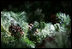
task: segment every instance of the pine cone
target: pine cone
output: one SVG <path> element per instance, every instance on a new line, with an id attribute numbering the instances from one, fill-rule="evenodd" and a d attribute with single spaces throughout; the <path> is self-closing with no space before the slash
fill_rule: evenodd
<path id="1" fill-rule="evenodd" d="M 9 26 L 9 31 L 11 34 L 13 36 L 17 38 L 21 37 L 24 33 L 22 30 L 22 28 L 18 25 L 16 26 L 12 24 Z"/>

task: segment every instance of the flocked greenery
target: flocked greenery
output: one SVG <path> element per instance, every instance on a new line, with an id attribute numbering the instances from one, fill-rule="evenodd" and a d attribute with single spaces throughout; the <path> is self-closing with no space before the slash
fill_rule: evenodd
<path id="1" fill-rule="evenodd" d="M 61 13 L 61 12 L 56 14 L 58 19 L 60 19 L 58 21 L 60 22 L 55 24 L 50 23 L 46 23 L 42 21 L 38 22 L 39 21 L 34 21 L 32 30 L 29 30 L 28 25 L 29 27 L 28 23 L 27 19 L 28 21 L 27 13 L 24 11 L 20 12 L 16 12 L 16 13 L 12 11 L 1 11 L 1 46 L 4 48 L 34 48 L 38 46 L 39 44 L 43 43 L 42 41 L 47 37 L 53 37 L 54 35 L 55 38 L 56 39 L 51 42 L 48 42 L 46 39 L 46 43 L 44 43 L 44 47 L 47 48 L 67 48 L 71 47 L 71 42 L 69 38 L 70 38 L 71 28 L 70 24 L 71 26 L 71 20 L 69 16 L 69 15 L 64 14 L 66 13 Z M 12 36 L 11 35 L 9 31 L 8 31 L 11 21 L 12 20 L 13 20 L 20 25 L 23 30 L 24 34 L 24 36 L 23 36 L 18 40 L 16 39 Z M 36 29 L 38 29 L 38 32 L 35 32 Z"/>
<path id="2" fill-rule="evenodd" d="M 23 1 L 21 2 L 13 1 L 13 4 L 11 0 L 10 0 L 10 3 L 9 1 L 5 2 L 6 1 L 0 2 L 3 4 L 0 4 L 4 6 L 1 7 L 1 47 L 4 48 L 71 48 L 71 17 L 70 19 L 71 15 L 71 1 L 54 1 L 56 2 L 52 1 Z M 19 24 L 22 29 L 24 33 L 24 35 L 20 38 L 16 39 L 13 35 L 12 37 L 11 34 L 9 31 L 9 27 L 11 24 L 11 20 L 14 20 L 14 24 L 15 23 Z M 32 23 L 33 25 L 33 26 L 30 30 L 29 28 L 30 26 L 28 25 Z"/>

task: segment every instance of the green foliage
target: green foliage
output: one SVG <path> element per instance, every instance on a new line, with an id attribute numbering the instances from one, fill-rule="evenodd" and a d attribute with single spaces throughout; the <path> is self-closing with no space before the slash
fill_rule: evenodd
<path id="1" fill-rule="evenodd" d="M 11 11 L 8 11 L 8 12 L 4 11 L 1 12 L 1 37 L 3 37 L 1 38 L 2 41 L 1 42 L 2 42 L 2 48 L 4 44 L 7 45 L 5 48 L 9 48 L 10 47 L 10 48 L 18 48 L 19 47 L 19 48 L 22 47 L 24 48 L 29 46 L 27 46 L 27 43 L 29 45 L 29 44 L 31 45 L 34 45 L 29 43 L 33 43 L 28 41 L 28 38 L 27 41 L 24 41 L 24 40 L 26 40 L 26 39 L 24 39 L 24 40 L 23 39 L 21 41 L 17 41 L 15 38 L 14 39 L 12 38 L 13 36 L 11 36 L 10 32 L 8 31 L 12 19 L 13 20 L 19 24 L 20 24 L 21 27 L 21 26 L 24 32 L 24 37 L 23 38 L 26 38 L 27 32 L 28 31 L 28 23 L 26 23 L 26 20 L 25 20 L 26 18 L 25 18 L 25 15 L 24 15 L 25 13 L 24 12 L 21 12 L 21 13 L 15 13 Z M 24 42 L 26 42 L 25 46 L 23 46 L 24 44 L 22 46 L 22 42 L 24 43 Z M 10 41 L 15 40 L 13 42 Z M 8 36 L 5 38 L 5 36 Z M 11 43 L 8 43 L 8 42 L 11 42 Z M 11 46 L 9 44 L 11 44 Z M 7 26 L 6 26 L 7 25 Z M 4 35 L 3 35 L 4 34 Z M 22 41 L 23 40 L 23 41 Z M 11 44 L 12 43 L 12 44 Z M 19 44 L 18 44 L 19 43 Z M 30 47 L 31 47 L 31 46 Z"/>
<path id="2" fill-rule="evenodd" d="M 41 29 L 43 29 L 45 26 L 45 22 L 40 22 L 39 27 Z"/>
<path id="3" fill-rule="evenodd" d="M 70 24 L 71 20 L 70 20 L 70 16 L 65 14 L 65 13 L 57 13 L 57 17 L 58 17 L 60 23 L 64 26 L 64 25 L 66 26 Z M 63 24 L 65 24 L 63 25 Z"/>
<path id="4" fill-rule="evenodd" d="M 72 33 L 70 32 L 71 30 L 71 26 L 70 25 L 71 21 L 69 15 L 66 15 L 62 13 L 57 13 L 57 17 L 59 20 L 59 22 L 64 22 L 60 24 L 62 25 L 59 24 L 61 23 L 57 23 L 53 25 L 52 23 L 46 23 L 42 20 L 43 18 L 40 20 L 41 19 L 38 17 L 39 19 L 38 21 L 33 20 L 31 21 L 34 21 L 33 26 L 31 30 L 29 30 L 29 26 L 28 23 L 30 22 L 26 22 L 31 19 L 27 19 L 30 17 L 27 17 L 27 13 L 23 11 L 24 12 L 16 12 L 16 13 L 12 11 L 1 11 L 1 45 L 2 43 L 1 47 L 6 48 L 37 48 L 35 47 L 42 43 L 43 39 L 44 41 L 46 37 L 53 37 L 54 35 L 55 39 L 56 40 L 54 40 L 51 42 L 50 42 L 47 40 L 45 44 L 44 43 L 45 48 L 67 48 L 71 47 L 71 43 L 70 45 L 71 41 L 68 39 L 69 35 L 68 34 Z M 10 32 L 8 30 L 11 23 L 11 20 L 14 20 L 14 22 L 19 24 L 23 30 L 24 34 L 21 38 L 17 39 L 14 38 L 16 37 L 11 36 Z M 39 12 L 38 15 L 36 15 L 34 16 L 38 16 L 40 14 L 42 14 L 40 12 L 42 11 L 37 11 L 35 12 Z M 37 28 L 38 31 L 36 31 Z"/>
<path id="5" fill-rule="evenodd" d="M 35 21 L 34 23 L 34 27 L 37 28 L 39 28 L 39 22 Z"/>

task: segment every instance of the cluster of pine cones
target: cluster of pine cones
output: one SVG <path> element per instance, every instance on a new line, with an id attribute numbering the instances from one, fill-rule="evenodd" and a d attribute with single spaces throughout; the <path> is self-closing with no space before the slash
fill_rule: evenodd
<path id="1" fill-rule="evenodd" d="M 18 23 L 17 25 L 11 24 L 9 27 L 9 31 L 11 34 L 13 36 L 17 38 L 20 38 L 24 33 L 22 30 L 22 29 L 19 25 Z"/>

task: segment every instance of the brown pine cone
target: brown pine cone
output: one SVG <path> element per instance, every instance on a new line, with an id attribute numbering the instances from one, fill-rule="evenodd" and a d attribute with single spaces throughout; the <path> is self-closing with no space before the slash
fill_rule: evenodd
<path id="1" fill-rule="evenodd" d="M 23 35 L 24 33 L 22 30 L 22 28 L 20 26 L 10 25 L 9 30 L 10 33 L 11 31 L 11 35 L 17 37 L 17 38 Z M 18 35 L 17 36 L 17 34 L 18 34 Z"/>

